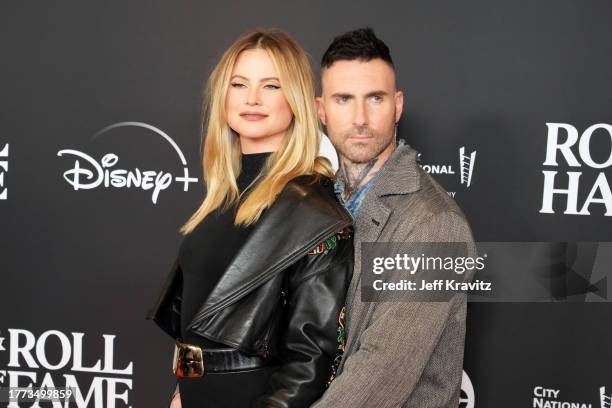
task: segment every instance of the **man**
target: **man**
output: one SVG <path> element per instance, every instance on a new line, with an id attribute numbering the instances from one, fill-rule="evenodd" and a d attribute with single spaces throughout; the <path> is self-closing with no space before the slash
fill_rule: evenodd
<path id="1" fill-rule="evenodd" d="M 361 297 L 361 277 L 367 272 L 361 270 L 361 242 L 473 242 L 470 228 L 462 212 L 444 190 L 416 164 L 416 151 L 401 142 L 396 145 L 396 127 L 403 109 L 403 93 L 396 89 L 394 66 L 388 48 L 369 28 L 352 31 L 335 38 L 322 58 L 322 95 L 317 100 L 319 116 L 340 157 L 339 179 L 335 186 L 339 198 L 355 218 L 355 267 L 346 302 L 346 347 L 335 378 L 324 395 L 313 407 L 415 407 L 457 407 L 460 394 L 465 333 L 466 299 L 464 294 L 457 294 L 447 302 L 362 302 Z"/>

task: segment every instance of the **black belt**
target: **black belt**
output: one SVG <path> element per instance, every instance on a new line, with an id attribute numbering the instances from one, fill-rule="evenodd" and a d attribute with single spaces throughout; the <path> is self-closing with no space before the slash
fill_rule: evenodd
<path id="1" fill-rule="evenodd" d="M 258 356 L 248 356 L 237 350 L 232 348 L 227 348 L 205 349 L 195 345 L 177 342 L 175 348 L 173 366 L 173 372 L 177 377 L 186 378 L 201 377 L 208 373 L 232 372 L 258 368 L 268 365 L 269 360 Z"/>

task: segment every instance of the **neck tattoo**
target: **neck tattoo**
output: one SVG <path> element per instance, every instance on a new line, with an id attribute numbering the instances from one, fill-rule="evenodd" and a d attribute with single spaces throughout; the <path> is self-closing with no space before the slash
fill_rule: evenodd
<path id="1" fill-rule="evenodd" d="M 362 182 L 368 175 L 378 160 L 378 158 L 375 158 L 370 161 L 364 166 L 362 168 L 358 175 L 352 180 L 348 173 L 346 164 L 342 163 L 341 167 L 343 175 L 345 182 L 345 189 L 344 194 L 347 199 L 355 192 Z"/>

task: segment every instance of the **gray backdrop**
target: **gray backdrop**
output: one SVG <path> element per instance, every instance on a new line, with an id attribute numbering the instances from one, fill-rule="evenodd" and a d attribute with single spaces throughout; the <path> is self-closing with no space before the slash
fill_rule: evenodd
<path id="1" fill-rule="evenodd" d="M 178 228 L 201 202 L 200 127 L 201 85 L 223 50 L 244 32 L 252 28 L 277 26 L 290 32 L 308 52 L 316 69 L 322 53 L 336 34 L 368 24 L 390 46 L 398 73 L 398 86 L 405 91 L 405 110 L 398 130 L 401 137 L 422 153 L 421 161 L 454 196 L 470 220 L 477 241 L 611 241 L 612 199 L 609 195 L 611 134 L 604 125 L 595 127 L 582 152 L 577 141 L 569 148 L 579 166 L 557 149 L 556 164 L 545 164 L 547 140 L 558 135 L 560 144 L 575 129 L 580 141 L 592 125 L 612 123 L 612 57 L 610 50 L 612 6 L 609 1 L 548 0 L 535 2 L 443 1 L 351 2 L 234 1 L 230 2 L 3 2 L 0 6 L 0 274 L 0 385 L 77 385 L 88 407 L 147 407 L 164 406 L 174 382 L 170 369 L 172 341 L 144 316 L 153 301 L 181 243 Z M 560 391 L 553 400 L 586 403 L 599 408 L 602 396 L 612 394 L 612 310 L 609 303 L 471 303 L 469 309 L 462 407 L 531 407 L 542 390 Z M 553 186 L 567 189 L 570 177 L 576 178 L 573 192 L 578 212 L 591 199 L 582 216 L 567 211 L 567 194 L 553 194 L 553 213 L 543 211 L 545 171 L 556 172 Z M 120 187 L 119 170 L 133 172 L 150 171 L 143 187 Z M 101 162 L 115 174 L 107 187 Z M 198 182 L 175 180 L 186 173 Z M 159 193 L 153 194 L 156 177 Z"/>

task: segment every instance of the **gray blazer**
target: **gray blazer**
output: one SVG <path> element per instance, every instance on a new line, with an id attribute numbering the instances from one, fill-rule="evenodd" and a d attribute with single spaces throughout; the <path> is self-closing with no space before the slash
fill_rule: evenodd
<path id="1" fill-rule="evenodd" d="M 457 294 L 449 302 L 362 302 L 360 293 L 361 261 L 361 242 L 466 242 L 473 248 L 472 233 L 463 213 L 448 195 L 416 162 L 416 151 L 401 142 L 383 168 L 378 178 L 365 197 L 355 223 L 355 266 L 346 301 L 346 349 L 336 377 L 320 400 L 312 406 L 317 408 L 394 407 L 410 407 L 414 408 L 437 407 L 457 408 L 460 395 L 465 336 L 466 296 Z"/>

